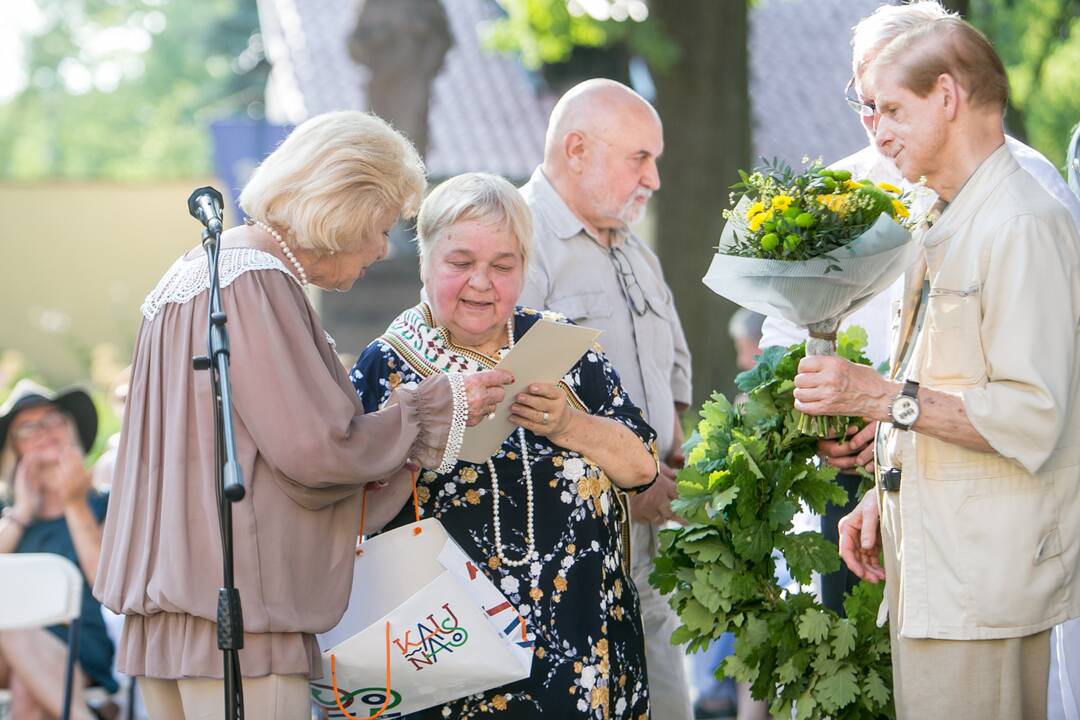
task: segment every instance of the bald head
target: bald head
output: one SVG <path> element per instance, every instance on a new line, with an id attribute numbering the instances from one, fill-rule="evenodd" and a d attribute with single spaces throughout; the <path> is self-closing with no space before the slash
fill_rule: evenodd
<path id="1" fill-rule="evenodd" d="M 579 83 L 564 94 L 553 108 L 549 121 L 545 141 L 545 162 L 555 159 L 560 152 L 566 136 L 573 132 L 602 137 L 617 130 L 628 120 L 652 119 L 659 126 L 660 118 L 653 106 L 632 89 L 616 81 L 600 78 L 596 78 Z"/>
<path id="2" fill-rule="evenodd" d="M 592 79 L 575 86 L 562 97 L 552 111 L 546 136 L 543 172 L 559 194 L 592 233 L 598 235 L 600 231 L 624 228 L 641 217 L 650 196 L 661 185 L 656 162 L 663 150 L 663 136 L 660 118 L 651 104 L 625 85 L 606 79 Z"/>

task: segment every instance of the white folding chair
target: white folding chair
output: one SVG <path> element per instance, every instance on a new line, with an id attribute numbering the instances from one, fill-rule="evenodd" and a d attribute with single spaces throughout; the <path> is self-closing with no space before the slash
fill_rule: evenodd
<path id="1" fill-rule="evenodd" d="M 44 627 L 57 624 L 67 624 L 69 628 L 62 715 L 60 720 L 69 720 L 73 689 L 74 667 L 78 652 L 83 582 L 82 575 L 74 563 L 60 555 L 44 553 L 17 553 L 0 555 L 0 630 L 12 630 Z"/>

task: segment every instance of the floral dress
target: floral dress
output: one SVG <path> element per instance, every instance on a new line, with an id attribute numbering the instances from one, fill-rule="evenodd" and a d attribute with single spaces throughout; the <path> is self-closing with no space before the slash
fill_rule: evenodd
<path id="1" fill-rule="evenodd" d="M 639 599 L 629 573 L 626 497 L 591 460 L 525 431 L 534 488 L 535 546 L 539 559 L 527 565 L 509 568 L 498 558 L 493 536 L 491 480 L 487 466 L 460 462 L 451 473 L 440 475 L 425 468 L 419 477 L 418 494 L 422 515 L 439 519 L 449 533 L 527 620 L 537 639 L 530 678 L 408 716 L 422 719 L 503 717 L 512 720 L 546 717 L 645 720 L 650 713 Z M 368 413 L 386 405 L 395 387 L 417 383 L 435 371 L 471 372 L 493 367 L 498 360 L 451 344 L 442 328 L 434 327 L 429 307 L 422 304 L 402 314 L 379 339 L 367 346 L 350 375 Z M 559 384 L 570 403 L 578 409 L 622 423 L 656 456 L 653 432 L 621 387 L 619 377 L 598 346 L 584 355 Z M 526 496 L 518 432 L 508 437 L 492 460 L 500 482 L 500 512 L 504 555 L 512 561 L 525 556 Z M 518 308 L 513 319 L 514 338 L 519 339 L 540 317 L 567 323 L 563 316 Z M 415 520 L 411 502 L 386 527 L 390 530 Z"/>

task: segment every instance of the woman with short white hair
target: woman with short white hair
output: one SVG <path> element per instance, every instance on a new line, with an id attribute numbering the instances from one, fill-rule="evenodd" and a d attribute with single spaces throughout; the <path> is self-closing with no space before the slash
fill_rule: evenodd
<path id="1" fill-rule="evenodd" d="M 346 606 L 351 584 L 351 567 L 360 506 L 356 494 L 366 483 L 392 476 L 409 458 L 429 466 L 454 465 L 465 421 L 476 422 L 496 406 L 509 375 L 486 372 L 450 382 L 443 376 L 401 392 L 397 406 L 366 415 L 305 292 L 308 285 L 344 292 L 387 252 L 389 232 L 399 217 L 413 215 L 425 185 L 424 166 L 410 143 L 377 117 L 357 112 L 336 112 L 303 123 L 260 165 L 239 198 L 248 221 L 222 234 L 220 265 L 221 302 L 229 320 L 236 450 L 249 495 L 233 507 L 235 579 L 243 605 L 244 636 L 239 656 L 248 717 L 293 719 L 309 716 L 308 679 L 321 677 L 320 650 L 314 636 L 334 626 Z M 191 357 L 205 353 L 209 275 L 203 252 L 196 247 L 175 262 L 144 302 L 112 492 L 95 592 L 105 606 L 126 616 L 118 651 L 119 671 L 137 676 L 152 719 L 221 717 L 223 704 L 222 657 L 216 642 L 216 611 L 221 562 L 211 390 L 207 374 L 193 371 Z"/>
<path id="2" fill-rule="evenodd" d="M 426 465 L 419 479 L 417 497 L 424 515 L 437 518 L 525 618 L 537 641 L 531 678 L 417 713 L 412 719 L 471 718 L 497 711 L 513 719 L 570 718 L 622 719 L 648 716 L 649 705 L 639 600 L 627 569 L 629 553 L 622 530 L 627 517 L 619 493 L 647 488 L 658 472 L 654 433 L 620 385 L 617 374 L 598 346 L 586 353 L 558 384 L 534 384 L 514 398 L 508 419 L 518 428 L 486 463 L 459 462 L 449 469 Z M 393 405 L 408 388 L 449 372 L 475 372 L 490 369 L 541 318 L 568 323 L 562 316 L 515 306 L 522 289 L 532 240 L 531 213 L 515 187 L 498 176 L 472 173 L 447 180 L 427 197 L 418 216 L 420 267 L 427 300 L 401 314 L 379 339 L 367 346 L 350 377 L 369 413 Z M 380 523 L 391 517 L 387 527 L 398 527 L 414 519 L 408 484 L 399 480 L 367 501 Z"/>

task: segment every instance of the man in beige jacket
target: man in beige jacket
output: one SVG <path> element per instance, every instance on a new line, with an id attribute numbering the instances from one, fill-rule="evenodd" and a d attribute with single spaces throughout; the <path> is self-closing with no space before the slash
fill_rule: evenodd
<path id="1" fill-rule="evenodd" d="M 854 572 L 869 581 L 887 580 L 897 718 L 1010 719 L 1046 717 L 1049 627 L 1080 614 L 1080 391 L 1080 237 L 1067 211 L 1019 166 L 1004 144 L 1002 121 L 1008 90 L 1003 64 L 985 38 L 965 22 L 951 17 L 904 33 L 883 48 L 868 71 L 867 83 L 879 114 L 874 141 L 910 181 L 922 177 L 941 199 L 921 240 L 926 263 L 910 276 L 902 310 L 895 323 L 891 380 L 837 358 L 807 357 L 796 380 L 796 408 L 811 414 L 859 415 L 881 422 L 876 452 L 878 485 L 841 524 L 841 555 Z"/>

